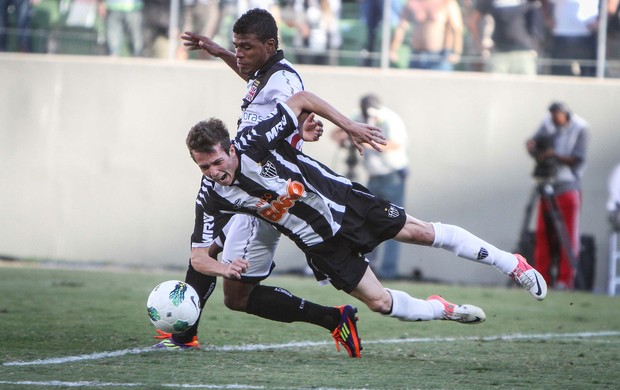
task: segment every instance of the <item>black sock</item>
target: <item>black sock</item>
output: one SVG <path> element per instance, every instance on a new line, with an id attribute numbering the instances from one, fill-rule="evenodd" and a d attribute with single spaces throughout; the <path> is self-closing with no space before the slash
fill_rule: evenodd
<path id="1" fill-rule="evenodd" d="M 214 290 L 216 285 L 217 277 L 203 274 L 195 270 L 190 263 L 187 270 L 185 278 L 185 282 L 192 286 L 198 294 L 200 301 L 200 305 L 201 309 L 205 307 L 206 302 Z M 198 326 L 200 319 L 200 315 L 195 324 L 190 328 L 187 331 L 173 335 L 173 340 L 179 343 L 186 343 L 192 341 L 193 337 L 197 335 Z"/>
<path id="2" fill-rule="evenodd" d="M 288 323 L 297 321 L 311 323 L 323 327 L 329 331 L 333 331 L 339 323 L 341 315 L 338 308 L 319 305 L 295 296 L 284 288 L 258 285 L 252 291 L 248 299 L 248 303 L 247 312 L 266 319 Z"/>

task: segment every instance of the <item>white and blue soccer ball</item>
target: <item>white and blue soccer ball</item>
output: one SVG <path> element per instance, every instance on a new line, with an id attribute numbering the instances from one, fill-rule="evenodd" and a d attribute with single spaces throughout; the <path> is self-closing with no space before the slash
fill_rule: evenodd
<path id="1" fill-rule="evenodd" d="M 147 309 L 148 315 L 153 325 L 161 331 L 169 333 L 180 333 L 185 331 L 195 324 L 199 317 L 200 311 L 200 305 L 198 295 L 194 288 L 188 284 L 184 282 L 176 280 L 168 280 L 157 285 L 150 294 L 147 301 Z"/>

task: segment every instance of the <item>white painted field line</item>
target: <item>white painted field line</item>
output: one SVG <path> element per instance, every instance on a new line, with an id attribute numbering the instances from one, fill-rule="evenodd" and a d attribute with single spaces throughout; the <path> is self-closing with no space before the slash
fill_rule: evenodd
<path id="1" fill-rule="evenodd" d="M 109 382 L 87 381 L 0 381 L 0 385 L 10 385 L 14 386 L 21 385 L 31 385 L 55 387 L 61 386 L 66 387 L 84 387 L 88 388 L 97 387 L 111 387 L 115 388 L 130 387 L 142 387 L 147 385 L 143 383 L 123 383 Z M 166 383 L 157 385 L 162 387 L 179 388 L 212 389 L 264 389 L 264 386 L 255 386 L 238 384 L 220 385 L 214 385 L 204 384 L 200 385 L 184 384 L 164 384 Z"/>
<path id="2" fill-rule="evenodd" d="M 417 338 L 374 340 L 364 341 L 363 344 L 393 344 L 416 343 L 441 342 L 476 341 L 505 341 L 528 340 L 573 339 L 603 337 L 616 337 L 620 336 L 620 331 L 600 331 L 596 332 L 560 333 L 528 334 L 521 334 L 503 335 L 482 337 L 476 336 L 467 337 L 427 338 Z M 162 351 L 149 347 L 145 348 L 136 348 L 82 355 L 71 356 L 56 358 L 42 359 L 30 361 L 18 361 L 1 363 L 4 366 L 24 366 L 58 364 L 88 360 L 95 360 L 112 357 L 143 353 Z M 294 342 L 278 344 L 252 344 L 236 346 L 206 346 L 201 349 L 207 351 L 256 351 L 276 349 L 302 348 L 327 345 L 332 343 L 332 341 L 325 341 L 321 342 Z"/>
<path id="3" fill-rule="evenodd" d="M 8 362 L 1 364 L 4 366 L 21 366 L 36 365 L 57 364 L 87 360 L 94 360 L 112 357 L 121 356 L 153 351 L 153 348 L 135 348 L 131 349 L 127 349 L 107 352 L 103 352 L 84 355 L 69 356 L 57 358 L 41 359 L 30 361 L 22 361 Z"/>

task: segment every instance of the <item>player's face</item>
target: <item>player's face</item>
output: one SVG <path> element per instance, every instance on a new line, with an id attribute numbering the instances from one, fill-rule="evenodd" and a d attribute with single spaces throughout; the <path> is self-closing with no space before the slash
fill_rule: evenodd
<path id="1" fill-rule="evenodd" d="M 203 174 L 221 185 L 228 186 L 232 184 L 235 178 L 235 173 L 238 167 L 238 161 L 235 148 L 231 145 L 228 155 L 218 144 L 213 152 L 203 152 L 191 151 L 191 155 Z"/>
<path id="2" fill-rule="evenodd" d="M 235 51 L 237 66 L 240 72 L 245 75 L 250 75 L 262 67 L 276 51 L 275 46 L 275 41 L 270 39 L 263 43 L 253 34 L 233 34 L 233 43 L 235 47 Z"/>

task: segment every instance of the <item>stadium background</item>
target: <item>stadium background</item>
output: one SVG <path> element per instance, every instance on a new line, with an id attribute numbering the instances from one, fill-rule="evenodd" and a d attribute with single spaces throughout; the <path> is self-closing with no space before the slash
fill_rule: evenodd
<path id="1" fill-rule="evenodd" d="M 184 139 L 189 128 L 199 120 L 216 115 L 234 129 L 244 85 L 225 65 L 217 62 L 180 62 L 146 59 L 0 54 L 0 172 L 0 256 L 91 263 L 184 267 L 187 263 L 189 236 L 193 222 L 193 202 L 201 175 L 185 150 Z M 597 259 L 594 292 L 605 292 L 607 275 L 607 225 L 605 207 L 608 174 L 620 160 L 620 134 L 618 130 L 620 81 L 539 76 L 534 78 L 467 73 L 446 73 L 418 71 L 298 66 L 306 81 L 306 88 L 327 99 L 347 115 L 356 111 L 359 95 L 373 91 L 383 98 L 385 103 L 403 116 L 410 132 L 411 172 L 405 206 L 410 213 L 422 219 L 459 224 L 502 248 L 512 250 L 516 246 L 527 200 L 533 187 L 532 161 L 525 152 L 524 141 L 537 127 L 551 101 L 562 100 L 592 124 L 587 168 L 584 179 L 583 233 L 595 235 Z M 403 248 L 399 271 L 406 276 L 417 268 L 425 278 L 453 283 L 496 285 L 506 283 L 506 278 L 491 268 L 460 261 L 448 252 L 410 246 Z M 317 144 L 307 144 L 305 151 L 344 173 L 344 154 L 326 137 Z M 301 252 L 283 238 L 277 257 L 278 271 L 302 268 Z"/>

